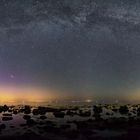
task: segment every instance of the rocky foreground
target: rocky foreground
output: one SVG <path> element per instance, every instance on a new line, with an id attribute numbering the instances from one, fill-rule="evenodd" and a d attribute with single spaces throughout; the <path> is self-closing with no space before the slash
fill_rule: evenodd
<path id="1" fill-rule="evenodd" d="M 115 105 L 105 104 L 107 105 L 79 106 L 49 106 L 51 105 L 45 106 L 38 106 L 38 107 L 26 105 L 14 106 L 9 106 L 5 105 L 0 107 L 0 139 L 4 139 L 17 140 L 17 139 L 24 140 L 31 140 L 35 139 L 40 140 L 69 140 L 73 139 L 78 140 L 121 140 L 127 139 L 128 140 L 132 139 L 139 140 L 140 138 L 140 105 Z"/>

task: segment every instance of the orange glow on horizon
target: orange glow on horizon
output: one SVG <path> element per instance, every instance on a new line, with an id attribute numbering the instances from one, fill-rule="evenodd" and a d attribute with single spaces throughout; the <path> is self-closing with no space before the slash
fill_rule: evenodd
<path id="1" fill-rule="evenodd" d="M 0 103 L 4 103 L 5 101 L 5 103 L 10 102 L 10 103 L 19 102 L 17 103 L 22 102 L 20 103 L 25 102 L 46 102 L 54 98 L 53 93 L 54 91 L 46 89 L 35 87 L 19 87 L 1 86 L 0 89 Z"/>

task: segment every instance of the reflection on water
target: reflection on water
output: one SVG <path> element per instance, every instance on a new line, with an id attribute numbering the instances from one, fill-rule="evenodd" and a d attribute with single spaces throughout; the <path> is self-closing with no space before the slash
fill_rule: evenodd
<path id="1" fill-rule="evenodd" d="M 34 137 L 38 136 L 38 139 L 42 138 L 46 139 L 47 138 L 49 139 L 53 137 L 53 139 L 63 139 L 61 138 L 70 139 L 81 139 L 79 140 L 86 139 L 107 139 L 105 138 L 114 139 L 127 138 L 129 133 L 133 136 L 137 134 L 133 134 L 133 130 L 137 130 L 138 133 L 140 128 L 139 121 L 139 105 L 129 105 L 121 106 L 116 104 L 110 105 L 112 104 L 106 105 L 78 105 L 80 106 L 74 105 L 69 105 L 65 106 L 61 105 L 44 105 L 40 104 L 39 106 L 35 105 L 11 105 L 9 106 L 5 105 L 0 107 L 0 131 L 1 135 L 0 138 L 3 136 L 14 136 L 18 137 L 23 136 L 28 136 Z"/>

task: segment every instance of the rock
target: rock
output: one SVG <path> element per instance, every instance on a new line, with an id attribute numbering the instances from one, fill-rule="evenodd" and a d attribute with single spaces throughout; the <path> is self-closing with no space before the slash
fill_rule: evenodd
<path id="1" fill-rule="evenodd" d="M 0 127 L 0 129 L 5 129 L 6 127 L 6 125 L 5 124 L 1 124 Z"/>
<path id="2" fill-rule="evenodd" d="M 26 120 L 32 119 L 31 118 L 31 116 L 29 115 L 25 115 L 22 117 Z"/>
<path id="3" fill-rule="evenodd" d="M 84 117 L 90 117 L 91 116 L 91 112 L 89 111 L 85 111 L 87 112 L 81 112 L 80 111 L 79 116 Z"/>
<path id="4" fill-rule="evenodd" d="M 30 119 L 26 121 L 26 124 L 30 126 L 33 125 L 37 124 L 36 123 L 33 119 Z"/>
<path id="5" fill-rule="evenodd" d="M 40 116 L 40 119 L 44 120 L 45 119 L 48 117 L 44 116 Z"/>
<path id="6" fill-rule="evenodd" d="M 93 108 L 94 114 L 100 114 L 102 112 L 102 108 L 103 107 L 99 106 L 94 105 Z"/>
<path id="7" fill-rule="evenodd" d="M 54 116 L 58 118 L 64 118 L 65 114 L 66 113 L 62 112 L 57 111 L 53 113 Z"/>
<path id="8" fill-rule="evenodd" d="M 45 115 L 46 113 L 46 107 L 38 107 L 39 114 L 41 115 Z"/>
<path id="9" fill-rule="evenodd" d="M 17 110 L 14 110 L 13 113 L 14 114 L 16 115 L 18 113 Z"/>
<path id="10" fill-rule="evenodd" d="M 117 112 L 119 110 L 117 108 L 113 108 L 112 110 L 113 112 Z"/>
<path id="11" fill-rule="evenodd" d="M 9 117 L 6 116 L 1 118 L 3 119 L 1 120 L 5 121 L 9 121 L 13 119 L 13 117 Z"/>
<path id="12" fill-rule="evenodd" d="M 12 116 L 12 114 L 6 113 L 4 113 L 3 116 Z"/>
<path id="13" fill-rule="evenodd" d="M 12 112 L 12 109 L 9 109 L 8 112 Z"/>
<path id="14" fill-rule="evenodd" d="M 31 107 L 26 105 L 25 106 L 24 113 L 26 114 L 30 114 L 31 112 Z"/>
<path id="15" fill-rule="evenodd" d="M 9 107 L 6 105 L 5 104 L 2 108 L 2 109 L 4 112 L 8 111 Z"/>
<path id="16" fill-rule="evenodd" d="M 66 115 L 73 116 L 75 114 L 71 111 L 69 109 L 66 113 Z"/>
<path id="17" fill-rule="evenodd" d="M 33 109 L 33 112 L 32 110 L 33 115 L 39 115 L 39 110 L 37 109 Z"/>
<path id="18" fill-rule="evenodd" d="M 119 110 L 120 114 L 127 114 L 129 111 L 127 106 L 126 105 L 124 106 L 120 106 Z"/>
<path id="19" fill-rule="evenodd" d="M 106 111 L 106 115 L 109 116 L 111 114 L 107 112 Z"/>

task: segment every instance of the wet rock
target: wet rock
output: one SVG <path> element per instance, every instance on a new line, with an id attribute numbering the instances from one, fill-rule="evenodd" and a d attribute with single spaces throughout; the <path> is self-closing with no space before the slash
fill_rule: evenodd
<path id="1" fill-rule="evenodd" d="M 48 117 L 45 116 L 40 116 L 40 119 L 44 120 Z"/>
<path id="2" fill-rule="evenodd" d="M 26 120 L 32 119 L 31 118 L 31 116 L 29 115 L 25 115 L 22 117 Z"/>
<path id="3" fill-rule="evenodd" d="M 12 109 L 9 109 L 8 112 L 12 112 Z"/>
<path id="4" fill-rule="evenodd" d="M 90 117 L 91 116 L 91 112 L 90 111 L 86 111 L 86 112 L 81 111 L 79 114 L 79 116 L 84 117 Z"/>
<path id="5" fill-rule="evenodd" d="M 30 114 L 31 112 L 31 107 L 26 105 L 25 106 L 24 113 L 26 114 Z"/>
<path id="6" fill-rule="evenodd" d="M 117 112 L 119 110 L 117 108 L 113 108 L 112 110 L 113 112 Z"/>
<path id="7" fill-rule="evenodd" d="M 130 113 L 128 113 L 128 116 L 132 116 L 132 114 Z"/>
<path id="8" fill-rule="evenodd" d="M 3 109 L 2 110 L 2 106 L 0 106 L 0 113 L 2 113 Z"/>
<path id="9" fill-rule="evenodd" d="M 45 115 L 46 113 L 46 107 L 38 107 L 39 114 L 41 115 Z"/>
<path id="10" fill-rule="evenodd" d="M 13 117 L 8 117 L 4 116 L 6 117 L 2 117 L 2 120 L 5 121 L 9 121 L 13 119 Z"/>
<path id="11" fill-rule="evenodd" d="M 109 116 L 111 114 L 107 112 L 106 111 L 106 115 Z"/>
<path id="12" fill-rule="evenodd" d="M 17 110 L 14 110 L 13 113 L 14 114 L 16 115 L 18 112 Z"/>
<path id="13" fill-rule="evenodd" d="M 33 119 L 30 119 L 26 121 L 26 124 L 30 126 L 37 124 Z"/>
<path id="14" fill-rule="evenodd" d="M 103 111 L 101 106 L 98 106 L 94 105 L 93 108 L 94 114 L 99 114 Z"/>
<path id="15" fill-rule="evenodd" d="M 140 108 L 138 108 L 137 111 L 137 116 L 140 116 Z"/>
<path id="16" fill-rule="evenodd" d="M 71 111 L 69 109 L 66 113 L 66 115 L 73 116 L 75 114 Z"/>
<path id="17" fill-rule="evenodd" d="M 8 111 L 9 107 L 6 105 L 5 104 L 2 108 L 2 109 L 4 112 Z"/>
<path id="18" fill-rule="evenodd" d="M 33 115 L 39 115 L 39 110 L 37 109 L 33 109 L 33 112 L 32 110 Z"/>
<path id="19" fill-rule="evenodd" d="M 129 111 L 128 107 L 126 105 L 124 106 L 120 106 L 119 110 L 120 114 L 127 114 Z"/>
<path id="20" fill-rule="evenodd" d="M 12 116 L 12 114 L 6 113 L 4 113 L 3 116 Z"/>
<path id="21" fill-rule="evenodd" d="M 5 129 L 6 127 L 6 125 L 5 124 L 1 124 L 0 127 L 0 129 Z"/>
<path id="22" fill-rule="evenodd" d="M 57 118 L 64 118 L 65 114 L 66 113 L 62 112 L 57 111 L 52 114 Z"/>
<path id="23" fill-rule="evenodd" d="M 20 113 L 24 113 L 25 109 L 19 109 L 18 113 L 19 112 Z"/>

